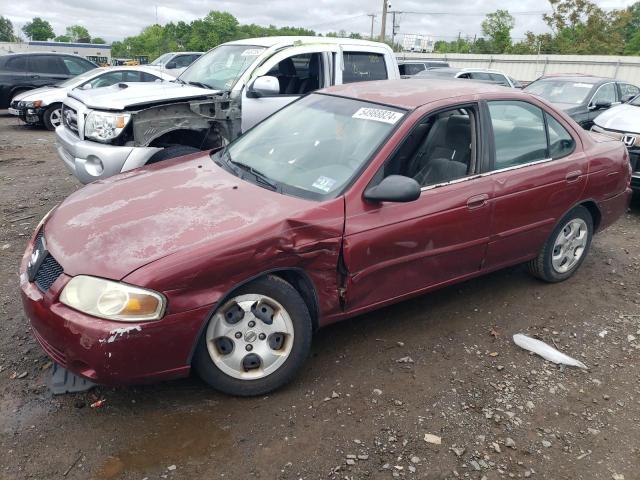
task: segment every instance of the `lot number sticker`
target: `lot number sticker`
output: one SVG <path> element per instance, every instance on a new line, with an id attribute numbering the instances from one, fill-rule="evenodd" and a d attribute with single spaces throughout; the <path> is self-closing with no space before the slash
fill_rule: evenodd
<path id="1" fill-rule="evenodd" d="M 336 183 L 334 179 L 324 176 L 319 176 L 316 180 L 311 186 L 326 193 L 328 193 Z"/>
<path id="2" fill-rule="evenodd" d="M 390 124 L 394 124 L 403 117 L 403 114 L 398 112 L 382 109 L 374 108 L 370 108 L 362 107 L 352 115 L 352 118 L 377 121 Z"/>

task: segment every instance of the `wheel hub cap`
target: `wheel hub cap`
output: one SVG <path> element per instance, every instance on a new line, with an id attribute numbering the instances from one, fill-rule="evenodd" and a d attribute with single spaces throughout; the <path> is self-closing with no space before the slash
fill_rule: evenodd
<path id="1" fill-rule="evenodd" d="M 552 266 L 557 273 L 566 273 L 575 267 L 584 254 L 588 240 L 588 228 L 586 223 L 583 219 L 577 218 L 569 221 L 561 230 L 555 240 L 552 255 Z"/>

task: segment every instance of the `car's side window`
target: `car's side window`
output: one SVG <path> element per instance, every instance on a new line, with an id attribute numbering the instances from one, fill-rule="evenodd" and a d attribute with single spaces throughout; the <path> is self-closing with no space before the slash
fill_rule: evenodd
<path id="1" fill-rule="evenodd" d="M 283 59 L 270 70 L 267 75 L 277 77 L 280 87 L 280 95 L 302 95 L 318 89 L 323 86 L 323 72 L 322 53 L 318 52 L 297 55 Z"/>
<path id="2" fill-rule="evenodd" d="M 109 72 L 99 76 L 95 78 L 88 82 L 88 83 L 92 89 L 104 87 L 109 86 L 122 81 L 123 71 L 117 71 L 115 72 Z"/>
<path id="3" fill-rule="evenodd" d="M 30 57 L 30 61 L 29 63 L 31 72 L 45 74 L 60 74 L 64 75 L 68 74 L 66 67 L 59 56 L 55 55 L 35 55 Z"/>
<path id="4" fill-rule="evenodd" d="M 17 57 L 12 57 L 8 59 L 5 65 L 6 69 L 12 71 L 23 72 L 27 71 L 27 56 L 15 56 Z"/>
<path id="5" fill-rule="evenodd" d="M 566 129 L 556 120 L 549 114 L 545 113 L 549 143 L 549 155 L 552 159 L 556 159 L 564 157 L 572 153 L 575 148 L 575 141 Z"/>
<path id="6" fill-rule="evenodd" d="M 546 159 L 548 158 L 547 143 L 543 113 L 541 109 L 529 103 L 520 101 L 490 101 L 488 105 L 493 131 L 495 150 L 495 160 L 493 169 L 498 170 Z"/>
<path id="7" fill-rule="evenodd" d="M 471 74 L 471 78 L 477 80 L 487 81 L 491 81 L 492 80 L 491 76 L 487 73 L 483 72 L 472 72 Z"/>
<path id="8" fill-rule="evenodd" d="M 174 62 L 176 66 L 175 68 L 180 68 L 188 66 L 192 61 L 192 56 L 190 55 L 181 55 L 176 57 L 175 57 L 173 61 Z"/>
<path id="9" fill-rule="evenodd" d="M 492 81 L 504 86 L 510 86 L 509 82 L 508 81 L 504 75 L 491 73 L 489 75 Z"/>
<path id="10" fill-rule="evenodd" d="M 416 125 L 407 136 L 400 147 L 389 161 L 385 165 L 379 176 L 378 181 L 389 175 L 401 175 L 413 178 L 423 187 L 444 183 L 463 178 L 473 173 L 476 153 L 475 112 L 472 108 L 465 107 L 443 111 L 429 116 Z"/>
<path id="11" fill-rule="evenodd" d="M 161 78 L 154 75 L 150 74 L 146 72 L 140 72 L 142 79 L 143 82 L 153 82 L 161 80 Z"/>
<path id="12" fill-rule="evenodd" d="M 414 75 L 420 72 L 425 70 L 425 68 L 424 64 L 406 64 L 406 74 L 410 75 Z"/>
<path id="13" fill-rule="evenodd" d="M 384 55 L 370 52 L 351 52 L 345 51 L 343 54 L 344 61 L 343 84 L 363 81 L 382 80 L 388 79 L 388 75 L 385 62 Z"/>
<path id="14" fill-rule="evenodd" d="M 613 103 L 617 102 L 617 94 L 616 90 L 615 83 L 611 82 L 613 83 L 608 83 L 601 86 L 599 88 L 592 98 L 590 104 L 595 106 L 597 102 Z"/>
<path id="15" fill-rule="evenodd" d="M 623 97 L 635 96 L 639 94 L 640 93 L 640 89 L 637 87 L 633 85 L 625 83 L 621 83 L 619 84 L 621 91 L 621 93 Z"/>
<path id="16" fill-rule="evenodd" d="M 84 64 L 80 61 L 72 57 L 64 57 L 63 60 L 65 66 L 69 74 L 74 75 L 78 75 L 85 72 L 87 70 Z"/>

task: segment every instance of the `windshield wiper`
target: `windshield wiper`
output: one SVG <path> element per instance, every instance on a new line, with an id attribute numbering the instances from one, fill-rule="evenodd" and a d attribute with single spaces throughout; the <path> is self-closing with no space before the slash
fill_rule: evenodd
<path id="1" fill-rule="evenodd" d="M 185 83 L 187 83 L 190 85 L 196 86 L 202 88 L 209 89 L 213 89 L 213 87 L 204 83 L 201 82 L 189 81 Z"/>
<path id="2" fill-rule="evenodd" d="M 258 170 L 246 164 L 232 160 L 226 146 L 225 149 L 221 151 L 219 157 L 220 163 L 239 177 L 244 179 L 245 177 L 242 173 L 242 171 L 250 173 L 255 178 L 256 182 L 274 191 L 278 191 L 280 190 L 277 182 L 271 179 Z"/>

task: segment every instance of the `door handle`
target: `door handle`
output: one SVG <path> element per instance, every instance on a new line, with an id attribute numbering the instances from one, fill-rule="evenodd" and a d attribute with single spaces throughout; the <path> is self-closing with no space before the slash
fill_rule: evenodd
<path id="1" fill-rule="evenodd" d="M 38 75 L 31 75 L 31 78 L 34 79 L 38 79 L 41 77 Z"/>
<path id="2" fill-rule="evenodd" d="M 578 171 L 572 171 L 568 173 L 567 173 L 565 178 L 567 183 L 571 183 L 576 181 L 579 180 L 580 176 L 582 175 L 582 171 L 576 170 Z"/>
<path id="3" fill-rule="evenodd" d="M 489 198 L 489 194 L 479 194 L 481 195 L 477 195 L 470 197 L 467 201 L 467 208 L 471 210 L 476 209 L 482 207 L 486 205 Z"/>

